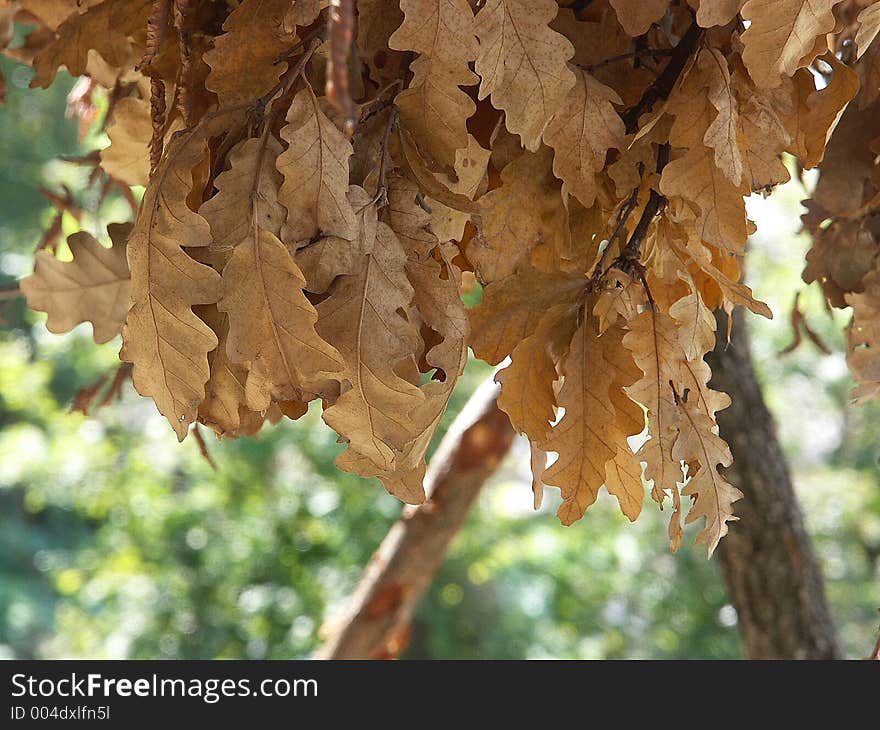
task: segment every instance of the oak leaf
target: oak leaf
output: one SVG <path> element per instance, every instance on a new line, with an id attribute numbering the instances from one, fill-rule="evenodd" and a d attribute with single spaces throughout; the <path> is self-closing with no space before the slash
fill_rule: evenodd
<path id="1" fill-rule="evenodd" d="M 37 251 L 34 274 L 22 280 L 20 286 L 30 308 L 48 313 L 47 329 L 54 333 L 68 332 L 81 322 L 91 322 L 94 339 L 99 344 L 109 341 L 120 333 L 129 307 L 130 277 L 126 254 L 127 237 L 131 228 L 130 224 L 111 224 L 108 228 L 113 244 L 111 248 L 106 248 L 87 232 L 81 231 L 68 236 L 67 242 L 74 259 L 70 262 L 62 261 L 46 250 Z"/>
<path id="2" fill-rule="evenodd" d="M 596 177 L 604 168 L 609 149 L 623 147 L 625 132 L 624 123 L 613 107 L 623 103 L 615 91 L 597 80 L 584 70 L 578 69 L 576 73 L 577 81 L 567 97 L 562 109 L 556 114 L 545 131 L 544 138 L 547 144 L 554 149 L 553 172 L 564 181 L 563 191 L 575 195 L 585 207 L 593 206 L 597 191 Z"/>
<path id="3" fill-rule="evenodd" d="M 36 73 L 31 82 L 31 87 L 47 88 L 53 80 L 59 67 L 64 66 L 73 77 L 84 74 L 89 58 L 89 51 L 94 50 L 111 66 L 121 69 L 130 64 L 136 54 L 133 44 L 132 37 L 145 27 L 152 0 L 107 0 L 90 8 L 83 13 L 73 13 L 58 26 L 56 39 L 36 54 L 32 62 Z"/>
<path id="4" fill-rule="evenodd" d="M 584 293 L 588 282 L 582 274 L 561 275 L 554 273 L 547 273 L 525 266 L 515 274 L 490 284 L 483 289 L 483 297 L 480 304 L 469 311 L 471 334 L 470 344 L 476 356 L 490 364 L 498 364 L 513 351 L 517 344 L 533 333 L 547 310 L 554 305 L 562 303 L 575 304 Z"/>
<path id="5" fill-rule="evenodd" d="M 347 197 L 349 182 L 348 160 L 352 153 L 351 143 L 326 115 L 310 86 L 298 91 L 291 104 L 280 136 L 288 143 L 288 147 L 277 159 L 277 167 L 284 179 L 277 198 L 287 209 L 287 224 L 282 230 L 282 240 L 293 241 L 309 240 L 320 235 L 338 236 L 349 240 L 355 237 L 357 225 L 354 211 Z"/>
<path id="6" fill-rule="evenodd" d="M 280 56 L 297 42 L 295 32 L 286 30 L 284 21 L 285 15 L 291 4 L 289 0 L 243 0 L 228 16 L 223 24 L 223 33 L 216 38 L 213 49 L 204 54 L 204 60 L 211 68 L 205 83 L 206 88 L 218 95 L 221 106 L 231 106 L 253 101 L 272 90 L 277 83 L 284 69 L 283 64 L 277 63 Z"/>
<path id="7" fill-rule="evenodd" d="M 389 47 L 402 51 L 413 51 L 421 55 L 409 65 L 413 75 L 408 87 L 396 97 L 401 123 L 414 135 L 424 141 L 422 151 L 438 169 L 454 167 L 456 151 L 467 146 L 469 137 L 466 122 L 476 108 L 470 97 L 460 87 L 473 85 L 480 80 L 469 68 L 469 63 L 477 58 L 478 46 L 474 30 L 474 15 L 469 3 L 464 0 L 402 0 L 400 6 L 405 15 L 403 24 L 389 38 Z"/>
<path id="8" fill-rule="evenodd" d="M 299 399 L 305 394 L 324 392 L 329 387 L 327 375 L 343 368 L 341 356 L 314 332 L 318 314 L 303 292 L 305 279 L 288 250 L 276 235 L 282 221 L 269 203 L 277 195 L 278 183 L 272 161 L 277 151 L 267 135 L 261 139 L 247 139 L 230 152 L 230 169 L 219 176 L 215 183 L 220 192 L 201 210 L 210 223 L 216 239 L 219 233 L 227 244 L 232 244 L 231 255 L 222 272 L 222 293 L 216 307 L 228 315 L 229 329 L 226 346 L 230 361 L 249 364 L 250 369 L 246 387 L 248 407 L 256 411 L 266 410 L 270 402 Z M 243 218 L 235 203 L 243 203 L 248 207 Z"/>
<path id="9" fill-rule="evenodd" d="M 413 297 L 413 290 L 405 271 L 407 255 L 394 233 L 385 223 L 378 222 L 376 238 L 359 272 L 336 278 L 326 299 L 318 305 L 318 333 L 341 353 L 346 364 L 338 376 L 346 385 L 338 399 L 324 413 L 324 420 L 350 444 L 350 448 L 379 470 L 390 471 L 395 468 L 401 451 L 417 431 L 410 415 L 424 402 L 424 395 L 417 385 L 400 375 L 415 371 L 414 353 L 418 348 L 418 331 L 406 315 Z"/>
<path id="10" fill-rule="evenodd" d="M 474 68 L 481 78 L 479 99 L 490 97 L 494 106 L 505 111 L 507 130 L 522 137 L 522 145 L 532 152 L 538 151 L 543 133 L 552 118 L 560 109 L 568 92 L 575 85 L 575 77 L 566 63 L 574 54 L 572 43 L 548 26 L 559 9 L 554 0 L 489 0 L 476 16 L 476 33 L 481 44 Z"/>
<path id="11" fill-rule="evenodd" d="M 159 410 L 169 421 L 182 441 L 195 417 L 210 373 L 206 355 L 218 345 L 215 333 L 192 312 L 192 305 L 216 303 L 220 293 L 220 276 L 211 268 L 195 261 L 184 251 L 184 247 L 205 247 L 211 243 L 210 228 L 205 220 L 187 207 L 186 199 L 192 187 L 192 170 L 207 152 L 204 128 L 198 127 L 173 140 L 146 190 L 128 242 L 127 253 L 131 276 L 132 303 L 123 330 L 123 345 L 119 358 L 134 365 L 132 381 L 139 394 L 153 397 Z"/>
<path id="12" fill-rule="evenodd" d="M 749 24 L 741 39 L 744 47 L 742 58 L 758 88 L 772 88 L 782 83 L 782 76 L 793 76 L 796 70 L 806 66 L 825 49 L 817 46 L 817 39 L 824 41 L 823 35 L 833 30 L 835 21 L 832 9 L 840 0 L 747 0 L 741 11 L 741 15 Z"/>
<path id="13" fill-rule="evenodd" d="M 630 435 L 621 428 L 612 394 L 613 389 L 621 390 L 628 385 L 630 354 L 622 345 L 623 330 L 617 326 L 599 336 L 595 318 L 586 316 L 573 336 L 568 353 L 562 363 L 563 384 L 557 400 L 566 413 L 540 445 L 543 450 L 558 452 L 558 459 L 543 475 L 544 484 L 561 487 L 563 501 L 557 513 L 562 523 L 568 525 L 580 519 L 597 498 L 601 485 L 612 486 L 621 498 L 621 505 L 629 515 L 638 513 L 632 497 L 641 486 L 640 470 L 626 465 L 626 458 L 634 459 L 631 453 L 618 456 L 618 448 L 626 448 L 626 437 Z"/>
<path id="14" fill-rule="evenodd" d="M 659 20 L 664 16 L 669 5 L 668 0 L 610 0 L 610 4 L 614 9 L 620 23 L 629 36 L 635 37 L 643 35 L 653 23 Z"/>

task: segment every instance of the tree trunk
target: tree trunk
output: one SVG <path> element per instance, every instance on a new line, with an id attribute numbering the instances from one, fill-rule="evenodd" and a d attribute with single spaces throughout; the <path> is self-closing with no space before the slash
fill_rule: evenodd
<path id="1" fill-rule="evenodd" d="M 834 659 L 841 656 L 825 597 L 822 577 L 795 495 L 789 470 L 753 369 L 742 315 L 737 309 L 731 344 L 708 357 L 713 371 L 713 386 L 730 394 L 734 404 L 718 414 L 719 426 L 733 453 L 734 463 L 726 475 L 746 495 L 735 507 L 741 519 L 733 525 L 716 552 L 730 599 L 738 613 L 738 624 L 747 657 L 755 659 Z M 440 566 L 453 539 L 463 523 L 485 481 L 492 475 L 513 441 L 513 432 L 506 417 L 494 404 L 496 389 L 488 385 L 479 389 L 448 432 L 431 463 L 426 481 L 429 501 L 416 508 L 407 508 L 371 559 L 345 618 L 338 624 L 319 656 L 323 658 L 388 658 L 398 656 L 406 644 L 412 613 Z M 719 332 L 726 332 L 726 321 L 719 320 Z"/>
<path id="2" fill-rule="evenodd" d="M 731 343 L 725 350 L 722 336 L 718 348 L 708 359 L 713 372 L 712 386 L 731 395 L 733 405 L 717 414 L 721 435 L 730 445 L 735 462 L 725 475 L 746 495 L 735 505 L 739 519 L 722 541 L 717 552 L 729 598 L 737 611 L 739 629 L 747 656 L 753 659 L 833 659 L 841 656 L 825 596 L 822 576 L 795 494 L 789 469 L 777 438 L 773 419 L 766 406 L 752 364 L 742 310 L 736 309 Z M 718 319 L 718 333 L 727 331 L 726 316 Z"/>
<path id="3" fill-rule="evenodd" d="M 482 487 L 496 470 L 511 447 L 514 433 L 507 418 L 496 406 L 497 386 L 491 380 L 479 388 L 453 423 L 431 460 L 424 484 L 429 500 L 417 507 L 407 507 L 372 557 L 354 594 L 347 614 L 331 631 L 331 637 L 316 656 L 328 659 L 372 659 L 397 657 L 406 646 L 413 612 L 443 561 L 454 537 L 462 526 Z"/>

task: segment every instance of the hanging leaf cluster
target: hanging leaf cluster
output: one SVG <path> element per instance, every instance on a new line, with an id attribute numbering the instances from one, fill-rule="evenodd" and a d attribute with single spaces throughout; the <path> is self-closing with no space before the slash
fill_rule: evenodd
<path id="1" fill-rule="evenodd" d="M 23 43 L 6 51 L 34 66 L 33 86 L 47 87 L 61 67 L 82 78 L 71 97 L 88 125 L 96 120 L 92 94 L 106 94 L 108 147 L 86 159 L 107 190 L 121 189 L 137 209 L 132 223 L 111 226 L 109 249 L 84 231 L 71 237 L 72 262 L 59 260 L 49 244 L 37 253 L 35 273 L 21 284 L 31 307 L 48 313 L 48 329 L 59 333 L 87 320 L 101 343 L 120 333 L 135 390 L 152 399 L 182 440 L 196 422 L 227 438 L 253 434 L 267 421 L 300 417 L 314 399 L 346 448 L 336 463 L 343 470 L 378 479 L 406 503 L 424 500 L 425 453 L 466 362 L 468 349 L 499 370 L 500 406 L 531 443 L 536 503 L 545 484 L 561 489 L 560 519 L 568 525 L 582 517 L 604 485 L 632 521 L 643 507 L 645 478 L 657 503 L 671 498 L 670 541 L 679 547 L 683 523 L 705 518 L 698 540 L 715 549 L 742 495 L 721 473 L 732 461 L 715 419 L 730 399 L 712 388 L 704 357 L 727 332 L 717 332 L 715 312 L 742 306 L 769 318 L 770 312 L 740 280 L 749 232 L 745 198 L 789 180 L 786 153 L 803 169 L 821 165 L 821 178 L 804 220 L 816 240 L 804 277 L 821 282 L 831 304 L 854 307 L 849 356 L 863 399 L 880 391 L 880 267 L 877 256 L 880 130 L 880 2 L 820 0 L 240 0 L 3 0 L 0 4 L 0 42 L 9 45 L 13 20 L 31 26 Z M 481 303 L 467 311 L 461 295 L 479 283 Z"/>

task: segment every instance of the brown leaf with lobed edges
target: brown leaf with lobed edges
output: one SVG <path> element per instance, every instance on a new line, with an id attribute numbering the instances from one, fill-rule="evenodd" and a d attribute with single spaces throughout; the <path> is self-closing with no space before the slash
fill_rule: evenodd
<path id="1" fill-rule="evenodd" d="M 33 65 L 36 72 L 31 82 L 31 87 L 47 88 L 55 77 L 57 70 L 63 65 L 73 77 L 82 75 L 86 70 L 90 50 L 95 50 L 108 65 L 121 69 L 135 62 L 136 53 L 133 47 L 132 37 L 145 27 L 152 0 L 107 0 L 82 12 L 72 14 L 58 26 L 56 39 L 35 55 Z"/>
<path id="2" fill-rule="evenodd" d="M 556 417 L 556 397 L 554 384 L 558 377 L 556 365 L 565 353 L 578 323 L 578 307 L 570 302 L 555 305 L 543 313 L 533 333 L 522 339 L 512 351 L 510 364 L 499 372 L 495 379 L 502 385 L 497 404 L 509 417 L 512 425 L 517 432 L 528 435 L 532 441 L 541 443 L 545 440 Z"/>
<path id="3" fill-rule="evenodd" d="M 210 223 L 215 239 L 222 237 L 223 245 L 231 246 L 231 254 L 222 271 L 222 292 L 216 307 L 228 315 L 227 353 L 231 362 L 249 365 L 246 393 L 248 407 L 255 411 L 265 411 L 272 400 L 279 401 L 299 399 L 305 394 L 325 392 L 329 386 L 329 374 L 341 370 L 344 364 L 340 355 L 315 332 L 317 313 L 304 294 L 305 279 L 290 253 L 277 236 L 283 220 L 270 202 L 277 197 L 279 182 L 273 163 L 279 147 L 266 134 L 262 139 L 246 139 L 230 152 L 230 169 L 217 177 L 215 184 L 219 191 L 200 211 Z M 240 211 L 237 204 L 245 204 L 246 210 Z"/>
<path id="4" fill-rule="evenodd" d="M 113 121 L 107 132 L 111 144 L 101 151 L 101 167 L 111 176 L 129 185 L 146 185 L 149 179 L 150 165 L 148 151 L 152 133 L 149 100 L 132 96 L 120 100 L 113 106 Z"/>
<path id="5" fill-rule="evenodd" d="M 584 294 L 588 282 L 585 276 L 578 274 L 568 274 L 546 273 L 530 267 L 524 267 L 515 274 L 489 284 L 483 290 L 482 303 L 469 311 L 471 330 L 470 344 L 476 356 L 492 365 L 498 364 L 513 351 L 516 345 L 533 333 L 547 310 L 554 305 L 562 303 L 575 304 Z"/>
<path id="6" fill-rule="evenodd" d="M 564 181 L 563 192 L 575 195 L 584 206 L 589 207 L 594 203 L 598 187 L 596 177 L 604 168 L 609 149 L 623 149 L 625 125 L 613 106 L 624 103 L 615 91 L 598 81 L 583 69 L 576 69 L 577 82 L 568 95 L 562 109 L 554 117 L 545 131 L 544 138 L 547 144 L 554 149 L 553 172 Z"/>
<path id="7" fill-rule="evenodd" d="M 610 4 L 614 9 L 620 23 L 628 34 L 633 37 L 640 36 L 646 32 L 652 24 L 658 21 L 664 16 L 669 5 L 669 0 L 609 0 Z"/>
<path id="8" fill-rule="evenodd" d="M 291 5 L 290 0 L 243 0 L 228 16 L 223 24 L 223 33 L 217 37 L 211 50 L 204 54 L 204 60 L 211 69 L 205 82 L 206 88 L 218 95 L 221 106 L 232 106 L 254 101 L 273 89 L 284 70 L 284 63 L 275 63 L 281 55 L 298 42 L 294 30 L 285 27 L 285 15 Z"/>
<path id="9" fill-rule="evenodd" d="M 47 330 L 57 334 L 68 332 L 81 322 L 91 322 L 95 342 L 100 344 L 109 341 L 120 333 L 128 310 L 131 283 L 126 254 L 127 237 L 131 229 L 131 224 L 112 224 L 107 228 L 113 244 L 111 248 L 106 248 L 87 232 L 81 231 L 71 235 L 66 239 L 74 260 L 68 262 L 60 260 L 47 250 L 37 251 L 34 274 L 22 280 L 20 286 L 30 308 L 48 313 Z"/>
<path id="10" fill-rule="evenodd" d="M 392 471 L 396 467 L 401 450 L 411 441 L 417 429 L 410 415 L 424 402 L 424 393 L 404 375 L 416 372 L 414 354 L 418 347 L 418 332 L 406 315 L 413 297 L 413 289 L 406 276 L 406 253 L 392 230 L 384 222 L 379 222 L 376 237 L 360 271 L 336 278 L 327 297 L 318 306 L 319 319 L 317 329 L 320 335 L 340 352 L 346 365 L 338 376 L 345 384 L 341 395 L 324 413 L 324 420 L 349 443 L 349 448 L 379 470 Z"/>
<path id="11" fill-rule="evenodd" d="M 555 238 L 565 235 L 564 224 L 566 214 L 560 188 L 552 172 L 552 153 L 549 148 L 543 147 L 536 153 L 525 151 L 501 171 L 501 185 L 480 198 L 476 202 L 477 234 L 468 249 L 468 257 L 481 281 L 490 282 L 511 275 L 530 251 L 541 243 L 551 243 Z"/>
<path id="12" fill-rule="evenodd" d="M 595 318 L 585 315 L 573 337 L 568 352 L 562 364 L 563 384 L 557 400 L 566 413 L 540 445 L 543 450 L 558 452 L 558 460 L 544 472 L 543 483 L 561 488 L 563 501 L 557 513 L 562 523 L 568 525 L 580 519 L 597 498 L 601 485 L 611 486 L 620 497 L 621 505 L 628 515 L 638 515 L 632 496 L 642 488 L 640 472 L 631 453 L 618 456 L 619 449 L 628 449 L 626 439 L 628 435 L 621 426 L 613 390 L 623 390 L 632 374 L 630 353 L 622 346 L 623 330 L 619 327 L 610 328 L 600 337 Z M 627 458 L 633 462 L 631 466 L 625 464 Z"/>
<path id="13" fill-rule="evenodd" d="M 819 45 L 824 39 L 824 35 L 834 29 L 835 21 L 832 9 L 841 0 L 747 0 L 741 11 L 741 16 L 751 24 L 743 34 L 742 41 L 744 48 L 742 56 L 751 76 L 759 88 L 772 88 L 782 83 L 782 76 L 793 76 L 796 70 L 806 66 L 825 49 Z"/>
<path id="14" fill-rule="evenodd" d="M 166 416 L 182 441 L 195 418 L 210 374 L 206 355 L 218 345 L 215 333 L 192 312 L 193 305 L 215 303 L 220 295 L 220 276 L 211 268 L 194 261 L 182 247 L 207 247 L 211 241 L 210 228 L 205 220 L 187 207 L 186 200 L 193 185 L 192 171 L 208 151 L 204 126 L 200 126 L 172 140 L 146 191 L 129 239 L 127 251 L 131 275 L 132 304 L 123 329 L 123 345 L 119 358 L 133 364 L 132 382 L 139 394 L 152 397 L 161 413 Z"/>
<path id="15" fill-rule="evenodd" d="M 726 394 L 711 390 L 707 384 L 711 373 L 703 359 L 690 360 L 681 344 L 677 325 L 669 315 L 649 309 L 629 323 L 629 330 L 622 343 L 629 350 L 644 376 L 627 388 L 628 395 L 647 409 L 649 438 L 636 454 L 646 463 L 645 476 L 654 481 L 654 497 L 660 501 L 664 490 L 670 490 L 676 504 L 678 484 L 683 478 L 680 464 L 686 452 L 688 464 L 698 464 L 708 472 L 701 480 L 698 502 L 703 501 L 697 514 L 707 516 L 707 526 L 701 536 L 708 541 L 711 552 L 726 530 L 724 524 L 733 517 L 726 505 L 731 493 L 715 468 L 723 459 L 711 461 L 719 455 L 717 425 L 713 426 L 716 412 L 728 406 L 730 401 Z M 669 526 L 674 546 L 680 539 L 680 524 Z M 671 520 L 678 521 L 680 512 L 677 505 Z M 687 434 L 685 443 L 679 446 L 678 442 L 683 432 Z M 704 451 L 694 454 L 695 443 Z M 712 512 L 712 503 L 717 500 L 717 508 Z M 695 486 L 687 494 L 698 492 Z M 710 469 L 716 476 L 708 475 Z"/>
<path id="16" fill-rule="evenodd" d="M 476 15 L 476 33 L 481 44 L 474 68 L 481 78 L 479 99 L 490 97 L 494 106 L 506 112 L 506 127 L 512 133 L 520 135 L 524 147 L 532 152 L 538 151 L 543 133 L 553 116 L 560 110 L 569 91 L 575 85 L 575 77 L 566 63 L 575 53 L 570 41 L 549 27 L 558 10 L 555 0 L 489 0 Z"/>
<path id="17" fill-rule="evenodd" d="M 288 143 L 288 147 L 277 159 L 277 167 L 284 179 L 278 194 L 278 200 L 287 210 L 287 221 L 281 232 L 283 240 L 294 242 L 308 240 L 320 235 L 353 239 L 357 229 L 355 213 L 348 199 L 349 175 L 348 160 L 352 153 L 351 143 L 326 115 L 310 86 L 298 91 L 291 104 L 280 136 Z"/>
<path id="18" fill-rule="evenodd" d="M 476 59 L 479 47 L 475 36 L 473 12 L 467 0 L 401 0 L 400 6 L 405 15 L 403 22 L 389 40 L 390 48 L 402 51 L 413 51 L 420 55 L 409 65 L 413 76 L 407 88 L 395 97 L 400 113 L 400 123 L 423 142 L 422 151 L 437 169 L 453 168 L 457 151 L 468 145 L 467 120 L 477 109 L 470 97 L 461 87 L 475 85 L 480 79 L 469 69 L 469 63 Z"/>

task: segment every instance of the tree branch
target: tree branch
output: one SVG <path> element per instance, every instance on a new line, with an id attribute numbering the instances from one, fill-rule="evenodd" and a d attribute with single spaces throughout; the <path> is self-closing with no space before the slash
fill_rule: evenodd
<path id="1" fill-rule="evenodd" d="M 624 122 L 627 134 L 634 134 L 638 129 L 638 121 L 642 114 L 651 110 L 656 102 L 667 98 L 673 89 L 686 64 L 704 31 L 695 21 L 673 50 L 670 61 L 663 71 L 645 92 L 637 104 L 621 115 Z"/>
<path id="2" fill-rule="evenodd" d="M 13 300 L 23 296 L 18 283 L 7 285 L 0 286 L 0 301 L 4 301 Z"/>
<path id="3" fill-rule="evenodd" d="M 449 429 L 431 461 L 425 481 L 428 501 L 417 507 L 406 507 L 401 517 L 393 526 L 369 562 L 343 619 L 330 628 L 330 638 L 317 656 L 328 659 L 373 659 L 397 657 L 406 646 L 412 614 L 443 561 L 453 539 L 463 524 L 481 489 L 500 464 L 513 442 L 514 432 L 506 416 L 496 406 L 497 386 L 488 380 L 475 393 Z"/>

